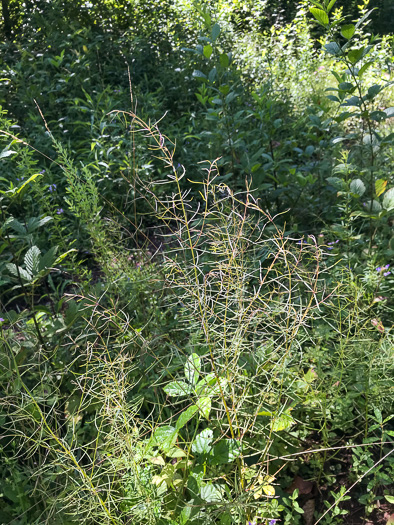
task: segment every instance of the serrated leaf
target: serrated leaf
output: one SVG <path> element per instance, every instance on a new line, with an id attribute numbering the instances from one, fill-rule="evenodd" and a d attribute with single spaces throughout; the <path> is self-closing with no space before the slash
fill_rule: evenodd
<path id="1" fill-rule="evenodd" d="M 375 181 L 375 192 L 377 197 L 381 196 L 385 191 L 387 184 L 387 180 L 379 179 Z"/>
<path id="2" fill-rule="evenodd" d="M 316 7 L 310 7 L 309 9 L 312 14 L 319 24 L 324 26 L 325 28 L 329 23 L 329 19 L 327 13 L 323 10 Z"/>
<path id="3" fill-rule="evenodd" d="M 394 187 L 392 188 L 390 188 L 385 194 L 383 198 L 383 208 L 388 211 L 390 211 L 394 209 Z"/>
<path id="4" fill-rule="evenodd" d="M 40 256 L 41 252 L 37 246 L 32 246 L 25 255 L 24 259 L 24 263 L 26 267 L 26 270 L 33 275 L 36 275 L 38 272 L 38 268 L 40 260 Z"/>
<path id="5" fill-rule="evenodd" d="M 6 224 L 10 226 L 13 230 L 22 235 L 26 235 L 27 234 L 26 227 L 16 219 L 14 218 L 10 219 L 12 220 L 7 221 L 7 223 Z"/>
<path id="6" fill-rule="evenodd" d="M 211 34 L 211 39 L 213 43 L 216 41 L 221 31 L 220 25 L 216 23 L 215 23 L 212 29 Z"/>
<path id="7" fill-rule="evenodd" d="M 188 395 L 191 391 L 190 385 L 189 385 L 183 381 L 174 381 L 165 386 L 163 390 L 170 396 L 183 396 Z"/>
<path id="8" fill-rule="evenodd" d="M 341 27 L 341 33 L 344 38 L 348 40 L 350 40 L 354 34 L 356 29 L 354 25 L 352 24 L 347 24 Z"/>
<path id="9" fill-rule="evenodd" d="M 211 464 L 220 465 L 233 462 L 236 458 L 240 456 L 242 450 L 241 445 L 239 441 L 235 439 L 225 439 L 218 442 L 213 448 L 211 455 Z"/>
<path id="10" fill-rule="evenodd" d="M 199 356 L 195 352 L 189 356 L 187 360 L 184 368 L 185 376 L 187 381 L 194 386 L 197 382 L 200 373 L 201 367 L 201 361 Z"/>
<path id="11" fill-rule="evenodd" d="M 58 249 L 58 245 L 51 248 L 41 257 L 38 267 L 39 272 L 50 268 L 54 265 L 56 258 L 56 253 Z"/>
<path id="12" fill-rule="evenodd" d="M 213 439 L 213 431 L 209 429 L 205 429 L 197 435 L 192 445 L 192 452 L 198 454 L 208 454 L 212 448 L 211 444 Z"/>
<path id="13" fill-rule="evenodd" d="M 11 263 L 7 263 L 5 266 L 13 275 L 19 277 L 17 276 L 20 275 L 22 279 L 27 280 L 25 281 L 30 281 L 33 279 L 33 275 L 29 272 L 23 268 L 18 266 L 18 268 L 15 264 Z M 19 274 L 18 274 L 18 270 L 19 270 Z"/>
<path id="14" fill-rule="evenodd" d="M 194 416 L 198 411 L 198 407 L 196 405 L 192 405 L 183 412 L 180 415 L 176 423 L 176 428 L 178 431 L 186 425 Z"/>
<path id="15" fill-rule="evenodd" d="M 366 190 L 366 188 L 362 180 L 360 179 L 355 179 L 351 181 L 350 186 L 350 190 L 352 193 L 357 195 L 361 197 L 365 192 Z"/>
<path id="16" fill-rule="evenodd" d="M 222 500 L 222 494 L 220 489 L 212 484 L 209 483 L 201 487 L 200 494 L 201 499 L 202 499 L 207 502 L 218 502 Z"/>
<path id="17" fill-rule="evenodd" d="M 379 214 L 382 209 L 382 208 L 381 204 L 377 201 L 375 200 L 371 200 L 373 201 L 366 201 L 368 202 L 364 203 L 364 207 L 365 211 L 369 214 L 375 215 Z"/>

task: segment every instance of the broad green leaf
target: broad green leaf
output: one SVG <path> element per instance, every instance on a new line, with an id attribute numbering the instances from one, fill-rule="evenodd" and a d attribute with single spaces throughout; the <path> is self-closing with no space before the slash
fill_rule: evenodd
<path id="1" fill-rule="evenodd" d="M 294 420 L 290 414 L 286 412 L 285 412 L 278 416 L 275 416 L 273 420 L 271 422 L 271 427 L 273 432 L 276 432 L 289 429 L 294 423 Z"/>
<path id="2" fill-rule="evenodd" d="M 6 223 L 4 224 L 8 225 L 15 231 L 21 235 L 26 235 L 27 233 L 26 227 L 16 219 L 14 218 L 9 219 L 11 220 L 6 221 Z"/>
<path id="3" fill-rule="evenodd" d="M 332 55 L 336 56 L 340 54 L 341 53 L 341 49 L 339 45 L 335 42 L 331 42 L 325 45 L 325 51 Z"/>
<path id="4" fill-rule="evenodd" d="M 189 420 L 191 420 L 198 411 L 198 407 L 196 405 L 192 405 L 183 412 L 180 415 L 176 423 L 176 428 L 178 431 L 182 428 L 187 424 Z"/>
<path id="5" fill-rule="evenodd" d="M 155 431 L 153 435 L 153 441 L 156 446 L 165 453 L 169 451 L 174 447 L 177 437 L 177 429 L 169 425 L 165 425 L 167 426 L 158 427 Z"/>
<path id="6" fill-rule="evenodd" d="M 356 29 L 354 25 L 352 24 L 347 24 L 343 26 L 342 25 L 341 32 L 342 36 L 348 40 L 350 40 L 354 34 Z"/>
<path id="7" fill-rule="evenodd" d="M 356 96 L 353 96 L 341 104 L 341 106 L 358 107 L 360 107 L 362 102 L 360 98 Z"/>
<path id="8" fill-rule="evenodd" d="M 188 357 L 184 369 L 185 376 L 187 381 L 194 386 L 197 382 L 200 373 L 201 367 L 201 361 L 199 356 L 195 352 Z"/>
<path id="9" fill-rule="evenodd" d="M 207 79 L 207 76 L 202 72 L 198 70 L 194 70 L 192 76 L 196 78 L 205 79 Z"/>
<path id="10" fill-rule="evenodd" d="M 21 267 L 15 265 L 15 264 L 11 263 L 7 263 L 5 266 L 13 275 L 18 277 L 20 275 L 22 279 L 26 280 L 27 281 L 32 281 L 33 277 L 33 275 L 29 272 Z M 18 271 L 19 269 L 19 273 L 18 275 Z"/>
<path id="11" fill-rule="evenodd" d="M 357 195 L 361 197 L 365 192 L 366 190 L 366 188 L 362 180 L 360 179 L 355 179 L 351 181 L 350 186 L 350 190 L 352 193 Z"/>
<path id="12" fill-rule="evenodd" d="M 390 211 L 394 209 L 394 187 L 392 188 L 390 188 L 385 194 L 383 198 L 383 208 L 388 211 Z"/>
<path id="13" fill-rule="evenodd" d="M 209 483 L 201 487 L 200 494 L 201 499 L 202 499 L 207 502 L 218 502 L 222 500 L 222 493 L 219 487 Z"/>
<path id="14" fill-rule="evenodd" d="M 355 89 L 356 86 L 349 82 L 341 82 L 338 87 L 341 91 L 350 91 L 354 89 Z"/>
<path id="15" fill-rule="evenodd" d="M 229 65 L 230 61 L 229 57 L 226 53 L 222 53 L 219 58 L 220 64 L 223 68 L 227 68 Z"/>
<path id="16" fill-rule="evenodd" d="M 369 214 L 376 215 L 380 213 L 382 209 L 382 207 L 380 203 L 378 201 L 374 200 L 370 200 L 364 203 L 364 207 L 365 211 Z"/>
<path id="17" fill-rule="evenodd" d="M 356 49 L 351 49 L 348 54 L 348 58 L 349 60 L 353 65 L 357 63 L 363 56 L 363 54 L 365 49 L 363 46 L 362 48 Z"/>
<path id="18" fill-rule="evenodd" d="M 213 49 L 211 45 L 210 44 L 205 46 L 204 45 L 203 52 L 204 56 L 208 59 L 210 58 L 213 52 Z"/>
<path id="19" fill-rule="evenodd" d="M 370 86 L 368 90 L 368 96 L 369 98 L 373 98 L 381 91 L 382 87 L 381 85 L 375 84 L 371 86 Z"/>
<path id="20" fill-rule="evenodd" d="M 375 181 L 375 192 L 377 197 L 381 196 L 385 191 L 387 184 L 387 180 L 379 179 Z"/>
<path id="21" fill-rule="evenodd" d="M 188 395 L 191 391 L 190 385 L 189 385 L 183 381 L 174 381 L 165 386 L 163 390 L 170 396 L 183 396 Z"/>
<path id="22" fill-rule="evenodd" d="M 56 258 L 56 254 L 58 247 L 59 246 L 55 246 L 51 248 L 41 257 L 38 267 L 38 271 L 40 271 L 45 270 L 50 268 L 54 265 Z"/>
<path id="23" fill-rule="evenodd" d="M 316 7 L 310 7 L 309 9 L 312 14 L 318 22 L 320 24 L 324 26 L 325 28 L 329 23 L 329 19 L 327 13 L 323 10 Z"/>
<path id="24" fill-rule="evenodd" d="M 25 255 L 24 259 L 25 267 L 26 265 L 26 270 L 34 276 L 38 273 L 38 268 L 40 260 L 40 256 L 41 252 L 37 246 L 32 246 Z"/>
<path id="25" fill-rule="evenodd" d="M 221 31 L 220 25 L 216 23 L 215 23 L 212 29 L 211 34 L 211 39 L 213 43 L 216 41 Z"/>
<path id="26" fill-rule="evenodd" d="M 197 405 L 200 412 L 206 419 L 209 419 L 209 416 L 211 409 L 212 402 L 210 397 L 202 397 L 197 401 L 196 405 Z"/>
<path id="27" fill-rule="evenodd" d="M 212 449 L 213 431 L 207 428 L 198 434 L 195 439 L 192 445 L 192 452 L 200 455 L 204 454 L 208 454 Z"/>
<path id="28" fill-rule="evenodd" d="M 394 504 L 394 496 L 386 495 L 384 496 L 387 501 L 392 504 Z"/>
<path id="29" fill-rule="evenodd" d="M 220 465 L 233 462 L 236 458 L 240 456 L 242 450 L 241 445 L 239 441 L 235 439 L 224 439 L 215 444 L 210 454 L 211 458 L 211 464 Z"/>

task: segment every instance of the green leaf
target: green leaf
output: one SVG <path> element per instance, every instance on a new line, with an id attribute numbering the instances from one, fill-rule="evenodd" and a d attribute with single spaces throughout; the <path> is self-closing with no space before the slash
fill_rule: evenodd
<path id="1" fill-rule="evenodd" d="M 12 263 L 7 263 L 5 266 L 13 275 L 18 277 L 18 271 L 19 269 L 19 274 L 21 278 L 27 281 L 32 281 L 33 277 L 31 273 L 24 269 Z"/>
<path id="2" fill-rule="evenodd" d="M 26 265 L 26 270 L 34 276 L 38 273 L 38 268 L 40 260 L 40 256 L 41 252 L 37 246 L 32 246 L 25 255 L 24 259 L 25 267 Z"/>
<path id="3" fill-rule="evenodd" d="M 363 56 L 363 54 L 365 49 L 363 46 L 362 48 L 356 49 L 351 49 L 348 54 L 348 58 L 349 60 L 353 65 L 357 63 Z"/>
<path id="4" fill-rule="evenodd" d="M 341 82 L 338 87 L 341 91 L 350 91 L 354 89 L 355 87 L 352 83 L 346 82 Z"/>
<path id="5" fill-rule="evenodd" d="M 166 426 L 158 427 L 155 431 L 153 435 L 153 441 L 156 446 L 165 453 L 169 451 L 174 447 L 177 437 L 177 430 L 173 427 L 169 425 Z"/>
<path id="6" fill-rule="evenodd" d="M 216 23 L 215 23 L 212 29 L 211 34 L 211 39 L 214 44 L 216 41 L 221 31 L 220 25 Z"/>
<path id="7" fill-rule="evenodd" d="M 365 192 L 366 190 L 366 188 L 362 180 L 360 179 L 355 179 L 351 181 L 350 186 L 350 190 L 352 193 L 357 195 L 361 197 Z"/>
<path id="8" fill-rule="evenodd" d="M 58 249 L 58 246 L 55 246 L 51 248 L 41 257 L 38 267 L 38 271 L 46 270 L 50 268 L 54 265 L 56 258 L 56 253 Z"/>
<path id="9" fill-rule="evenodd" d="M 240 456 L 242 450 L 241 445 L 239 441 L 235 439 L 225 439 L 218 442 L 213 448 L 211 454 L 211 464 L 220 465 L 233 462 L 236 458 Z"/>
<path id="10" fill-rule="evenodd" d="M 382 208 L 381 204 L 378 201 L 374 200 L 370 200 L 365 203 L 364 204 L 364 208 L 368 215 L 377 215 L 381 212 Z"/>
<path id="11" fill-rule="evenodd" d="M 202 487 L 201 486 L 200 495 L 201 499 L 202 499 L 207 502 L 220 502 L 222 499 L 222 493 L 220 489 L 220 488 L 212 484 L 207 484 Z"/>
<path id="12" fill-rule="evenodd" d="M 222 53 L 219 58 L 219 60 L 221 67 L 226 68 L 229 66 L 230 61 L 229 57 L 226 53 Z"/>
<path id="13" fill-rule="evenodd" d="M 186 425 L 194 416 L 198 411 L 198 406 L 194 405 L 192 405 L 183 412 L 180 415 L 176 423 L 176 428 L 178 431 Z"/>
<path id="14" fill-rule="evenodd" d="M 183 381 L 174 381 L 165 386 L 163 390 L 170 396 L 183 396 L 188 395 L 191 391 L 190 385 L 189 385 Z"/>
<path id="15" fill-rule="evenodd" d="M 209 73 L 208 78 L 209 82 L 213 83 L 215 81 L 217 72 L 217 70 L 215 66 Z"/>
<path id="16" fill-rule="evenodd" d="M 17 153 L 17 152 L 12 150 L 8 150 L 6 147 L 0 154 L 0 159 L 3 158 L 5 158 L 12 155 Z"/>
<path id="17" fill-rule="evenodd" d="M 390 211 L 394 209 L 394 187 L 392 188 L 390 188 L 385 194 L 383 198 L 383 208 L 388 211 Z"/>
<path id="18" fill-rule="evenodd" d="M 195 352 L 188 357 L 184 369 L 185 376 L 187 381 L 194 386 L 197 382 L 200 373 L 201 367 L 201 361 L 199 356 Z"/>
<path id="19" fill-rule="evenodd" d="M 204 45 L 203 52 L 204 56 L 208 59 L 210 58 L 213 52 L 213 49 L 211 45 L 210 44 L 205 46 Z"/>
<path id="20" fill-rule="evenodd" d="M 387 501 L 392 504 L 394 504 L 394 496 L 386 495 L 384 496 Z"/>
<path id="21" fill-rule="evenodd" d="M 4 224 L 8 225 L 15 231 L 21 235 L 26 235 L 27 233 L 26 227 L 16 219 L 15 218 L 11 218 Z"/>
<path id="22" fill-rule="evenodd" d="M 205 74 L 198 70 L 194 70 L 192 75 L 193 77 L 206 80 L 207 78 L 207 76 Z"/>
<path id="23" fill-rule="evenodd" d="M 346 107 L 360 107 L 362 102 L 360 98 L 356 96 L 353 96 L 341 104 L 341 106 Z"/>
<path id="24" fill-rule="evenodd" d="M 326 9 L 328 13 L 329 13 L 333 6 L 335 5 L 336 1 L 337 0 L 331 0 L 328 5 Z"/>
<path id="25" fill-rule="evenodd" d="M 340 54 L 341 53 L 341 49 L 339 45 L 335 42 L 330 42 L 324 46 L 326 51 L 327 52 L 332 55 L 336 56 Z"/>
<path id="26" fill-rule="evenodd" d="M 42 174 L 38 173 L 36 174 L 35 174 L 30 177 L 17 189 L 16 193 L 19 194 L 29 183 L 34 181 L 34 180 Z"/>
<path id="27" fill-rule="evenodd" d="M 203 397 L 198 400 L 196 404 L 202 415 L 207 419 L 209 419 L 209 416 L 211 409 L 212 402 L 210 397 Z"/>
<path id="28" fill-rule="evenodd" d="M 360 79 L 365 72 L 374 62 L 375 61 L 371 61 L 367 62 L 362 66 L 358 72 L 358 76 Z"/>
<path id="29" fill-rule="evenodd" d="M 347 24 L 343 26 L 342 25 L 341 32 L 342 36 L 346 39 L 349 40 L 351 39 L 355 32 L 356 27 L 352 24 Z"/>
<path id="30" fill-rule="evenodd" d="M 314 7 L 310 7 L 309 9 L 312 14 L 318 22 L 319 24 L 324 26 L 325 28 L 329 23 L 329 19 L 327 14 L 324 10 Z"/>
<path id="31" fill-rule="evenodd" d="M 375 84 L 371 86 L 370 86 L 368 90 L 368 98 L 373 98 L 381 91 L 382 87 L 381 85 Z"/>
<path id="32" fill-rule="evenodd" d="M 273 432 L 276 432 L 289 429 L 294 423 L 294 419 L 292 417 L 288 412 L 285 412 L 278 416 L 275 416 L 273 420 L 271 422 L 271 427 Z"/>
<path id="33" fill-rule="evenodd" d="M 213 431 L 207 428 L 197 435 L 192 445 L 192 452 L 200 455 L 207 454 L 211 451 L 212 447 L 211 445 L 213 438 Z"/>

